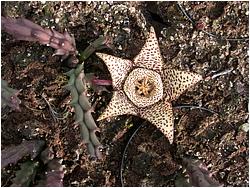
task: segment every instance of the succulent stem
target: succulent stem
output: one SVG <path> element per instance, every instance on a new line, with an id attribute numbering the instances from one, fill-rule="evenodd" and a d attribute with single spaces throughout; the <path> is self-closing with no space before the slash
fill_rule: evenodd
<path id="1" fill-rule="evenodd" d="M 70 104 L 74 107 L 75 111 L 75 123 L 79 125 L 80 127 L 81 134 L 83 141 L 87 144 L 87 148 L 90 155 L 92 157 L 99 159 L 101 158 L 101 154 L 99 148 L 101 145 L 95 133 L 95 132 L 99 130 L 91 114 L 92 108 L 87 96 L 86 95 L 87 91 L 86 82 L 86 77 L 83 70 L 84 68 L 84 61 L 96 50 L 111 46 L 112 40 L 109 36 L 102 37 L 102 36 L 97 39 L 84 50 L 80 55 L 80 60 L 82 63 L 78 65 L 75 69 L 73 69 L 65 74 L 70 77 L 68 83 L 65 87 L 71 92 L 72 100 Z"/>
<path id="2" fill-rule="evenodd" d="M 99 148 L 101 144 L 95 134 L 95 131 L 99 129 L 98 128 L 91 114 L 91 105 L 88 100 L 88 97 L 86 96 L 87 90 L 84 72 L 83 71 L 83 67 L 84 63 L 78 65 L 76 69 L 73 69 L 66 74 L 70 77 L 70 78 L 66 88 L 70 91 L 72 96 L 72 100 L 70 104 L 74 107 L 75 111 L 75 123 L 79 125 L 80 127 L 81 135 L 83 140 L 87 145 L 88 151 L 91 156 L 91 157 L 100 158 L 100 154 L 99 153 L 97 154 Z"/>

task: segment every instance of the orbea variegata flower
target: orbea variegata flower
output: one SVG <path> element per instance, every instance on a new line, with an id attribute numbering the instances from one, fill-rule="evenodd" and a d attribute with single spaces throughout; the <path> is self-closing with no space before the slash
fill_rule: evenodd
<path id="1" fill-rule="evenodd" d="M 124 59 L 101 53 L 96 53 L 104 62 L 107 66 L 110 72 L 112 79 L 112 84 L 115 91 L 110 103 L 107 108 L 99 118 L 99 121 L 109 117 L 127 114 L 138 116 L 147 120 L 160 129 L 169 140 L 171 144 L 173 141 L 173 115 L 171 101 L 176 99 L 187 89 L 202 79 L 202 77 L 198 74 L 181 71 L 170 69 L 162 69 L 163 61 L 154 29 L 151 26 L 147 41 L 138 55 L 132 60 Z"/>

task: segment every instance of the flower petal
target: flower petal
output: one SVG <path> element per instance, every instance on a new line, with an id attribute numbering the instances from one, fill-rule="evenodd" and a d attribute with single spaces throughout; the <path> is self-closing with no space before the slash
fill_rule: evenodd
<path id="1" fill-rule="evenodd" d="M 99 121 L 109 117 L 117 116 L 126 114 L 133 115 L 138 115 L 138 110 L 133 103 L 129 101 L 129 100 L 123 91 L 114 91 L 113 97 L 112 98 L 108 106 L 98 119 L 97 121 Z"/>
<path id="2" fill-rule="evenodd" d="M 150 32 L 145 44 L 139 54 L 134 58 L 134 62 L 135 66 L 142 67 L 140 68 L 145 68 L 156 71 L 159 73 L 161 73 L 162 67 L 163 62 L 159 47 L 159 46 L 155 32 L 153 27 L 150 27 Z"/>
<path id="3" fill-rule="evenodd" d="M 167 69 L 163 70 L 163 80 L 164 94 L 166 95 L 166 99 L 170 101 L 177 99 L 184 91 L 193 85 L 202 80 L 202 76 L 198 74 L 182 71 L 175 70 L 171 69 Z"/>
<path id="4" fill-rule="evenodd" d="M 160 102 L 153 105 L 149 107 L 143 108 L 145 109 L 140 109 L 140 116 L 145 119 L 152 123 L 154 125 L 169 139 L 170 144 L 174 143 L 173 142 L 174 125 L 173 118 L 172 106 L 171 103 L 165 101 L 160 101 Z"/>
<path id="5" fill-rule="evenodd" d="M 112 84 L 114 89 L 117 90 L 121 90 L 122 88 L 122 84 L 129 71 L 132 69 L 132 61 L 129 60 L 116 57 L 115 57 L 111 55 L 100 53 L 96 53 L 97 56 L 102 59 L 107 66 L 112 78 Z"/>

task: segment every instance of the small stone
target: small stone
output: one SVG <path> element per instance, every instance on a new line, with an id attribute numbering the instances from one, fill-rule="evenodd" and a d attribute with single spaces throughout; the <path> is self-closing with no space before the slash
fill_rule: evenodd
<path id="1" fill-rule="evenodd" d="M 59 23 L 60 19 L 59 18 L 55 18 L 55 23 Z"/>
<path id="2" fill-rule="evenodd" d="M 245 123 L 243 124 L 238 128 L 241 130 L 245 132 L 248 132 L 249 130 L 249 123 Z"/>

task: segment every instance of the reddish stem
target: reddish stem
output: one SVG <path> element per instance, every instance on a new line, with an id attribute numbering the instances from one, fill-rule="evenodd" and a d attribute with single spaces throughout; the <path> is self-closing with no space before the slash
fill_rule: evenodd
<path id="1" fill-rule="evenodd" d="M 92 82 L 93 84 L 101 86 L 107 86 L 112 85 L 112 81 L 110 80 L 103 80 L 95 78 L 92 80 Z"/>

